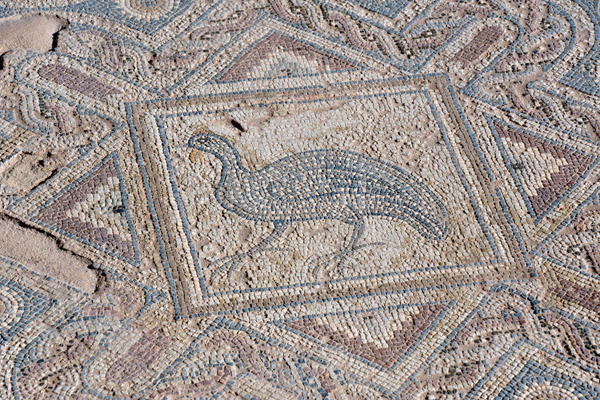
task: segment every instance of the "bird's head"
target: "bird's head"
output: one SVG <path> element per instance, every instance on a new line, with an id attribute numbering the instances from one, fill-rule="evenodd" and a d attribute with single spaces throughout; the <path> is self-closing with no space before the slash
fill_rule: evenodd
<path id="1" fill-rule="evenodd" d="M 211 153 L 221 159 L 235 153 L 235 151 L 230 143 L 223 137 L 207 131 L 199 131 L 190 138 L 187 145 L 194 150 Z"/>
<path id="2" fill-rule="evenodd" d="M 197 150 L 214 153 L 212 152 L 218 151 L 219 146 L 223 140 L 219 136 L 209 132 L 196 132 L 196 134 L 191 137 L 188 142 L 189 147 Z"/>

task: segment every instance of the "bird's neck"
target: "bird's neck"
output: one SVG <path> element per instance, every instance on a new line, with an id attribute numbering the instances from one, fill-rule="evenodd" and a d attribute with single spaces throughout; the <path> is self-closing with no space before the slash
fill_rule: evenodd
<path id="1" fill-rule="evenodd" d="M 250 172 L 242 165 L 241 160 L 236 150 L 232 147 L 227 147 L 227 149 L 220 154 L 218 156 L 222 163 L 222 172 L 221 181 L 233 183 L 233 182 L 242 180 L 245 175 Z"/>

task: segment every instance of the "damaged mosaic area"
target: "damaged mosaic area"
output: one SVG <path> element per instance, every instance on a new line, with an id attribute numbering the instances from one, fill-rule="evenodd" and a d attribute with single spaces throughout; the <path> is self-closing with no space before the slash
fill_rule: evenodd
<path id="1" fill-rule="evenodd" d="M 0 398 L 7 399 L 600 399 L 600 13 L 597 2 L 589 0 L 522 1 L 500 0 L 207 0 L 0 0 Z"/>

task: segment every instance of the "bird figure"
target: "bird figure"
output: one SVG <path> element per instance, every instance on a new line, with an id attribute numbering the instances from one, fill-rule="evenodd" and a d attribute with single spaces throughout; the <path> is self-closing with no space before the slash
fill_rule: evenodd
<path id="1" fill-rule="evenodd" d="M 362 247 L 357 244 L 364 230 L 365 217 L 382 217 L 405 222 L 427 239 L 440 240 L 445 236 L 448 225 L 444 206 L 432 192 L 409 173 L 392 164 L 350 151 L 327 149 L 301 152 L 283 158 L 255 171 L 251 171 L 244 167 L 237 151 L 227 139 L 211 132 L 201 131 L 190 138 L 188 144 L 193 150 L 213 154 L 222 164 L 221 175 L 215 193 L 216 199 L 222 207 L 248 220 L 270 222 L 274 228 L 271 234 L 246 252 L 225 258 L 213 275 L 226 271 L 228 278 L 242 260 L 265 250 L 276 239 L 282 235 L 291 223 L 309 220 L 337 220 L 352 226 L 353 230 L 347 242 L 334 256 L 339 260 L 338 266 L 354 251 Z M 312 271 L 316 275 L 319 267 Z"/>

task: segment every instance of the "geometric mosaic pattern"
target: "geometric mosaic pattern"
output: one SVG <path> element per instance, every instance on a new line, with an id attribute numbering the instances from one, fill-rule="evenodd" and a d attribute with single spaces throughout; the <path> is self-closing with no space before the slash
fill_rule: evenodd
<path id="1" fill-rule="evenodd" d="M 386 0 L 110 0 L 0 0 L 0 399 L 600 399 L 600 22 L 598 3 L 581 0 L 532 1 Z M 25 234 L 31 242 L 16 243 Z"/>
<path id="2" fill-rule="evenodd" d="M 298 76 L 326 72 L 332 72 L 357 68 L 354 64 L 328 53 L 277 33 L 273 33 L 252 46 L 247 52 L 234 61 L 230 68 L 217 78 L 216 82 L 236 81 L 242 79 L 264 79 L 291 76 Z"/>
<path id="3" fill-rule="evenodd" d="M 2 319 L 6 326 L 1 329 L 0 337 L 3 345 L 10 341 L 10 340 L 26 327 L 28 323 L 32 322 L 52 305 L 52 301 L 43 297 L 44 296 L 28 288 L 24 288 L 11 281 L 4 280 L 1 295 L 2 303 L 0 306 L 2 310 Z"/>
<path id="4" fill-rule="evenodd" d="M 32 216 L 41 223 L 64 234 L 72 236 L 104 251 L 114 254 L 132 262 L 137 258 L 134 242 L 135 235 L 131 225 L 126 193 L 122 191 L 124 187 L 121 181 L 116 156 L 109 156 L 103 163 L 93 168 L 89 172 L 61 191 L 60 195 L 50 200 Z"/>
<path id="5" fill-rule="evenodd" d="M 408 314 L 393 312 L 383 312 L 377 310 L 378 315 L 384 316 L 385 325 L 380 322 L 374 323 L 372 313 L 366 312 L 354 316 L 335 315 L 309 316 L 293 321 L 286 321 L 285 326 L 293 331 L 315 340 L 324 345 L 328 345 L 345 351 L 365 361 L 387 368 L 393 368 L 397 362 L 437 320 L 443 310 L 443 306 L 437 305 L 416 306 L 413 312 Z"/>
<path id="6" fill-rule="evenodd" d="M 533 217 L 538 217 L 544 214 L 580 181 L 590 166 L 594 162 L 594 158 L 577 151 L 520 131 L 513 128 L 495 123 L 494 128 L 497 134 L 498 145 L 503 155 L 505 162 L 530 209 Z"/>

